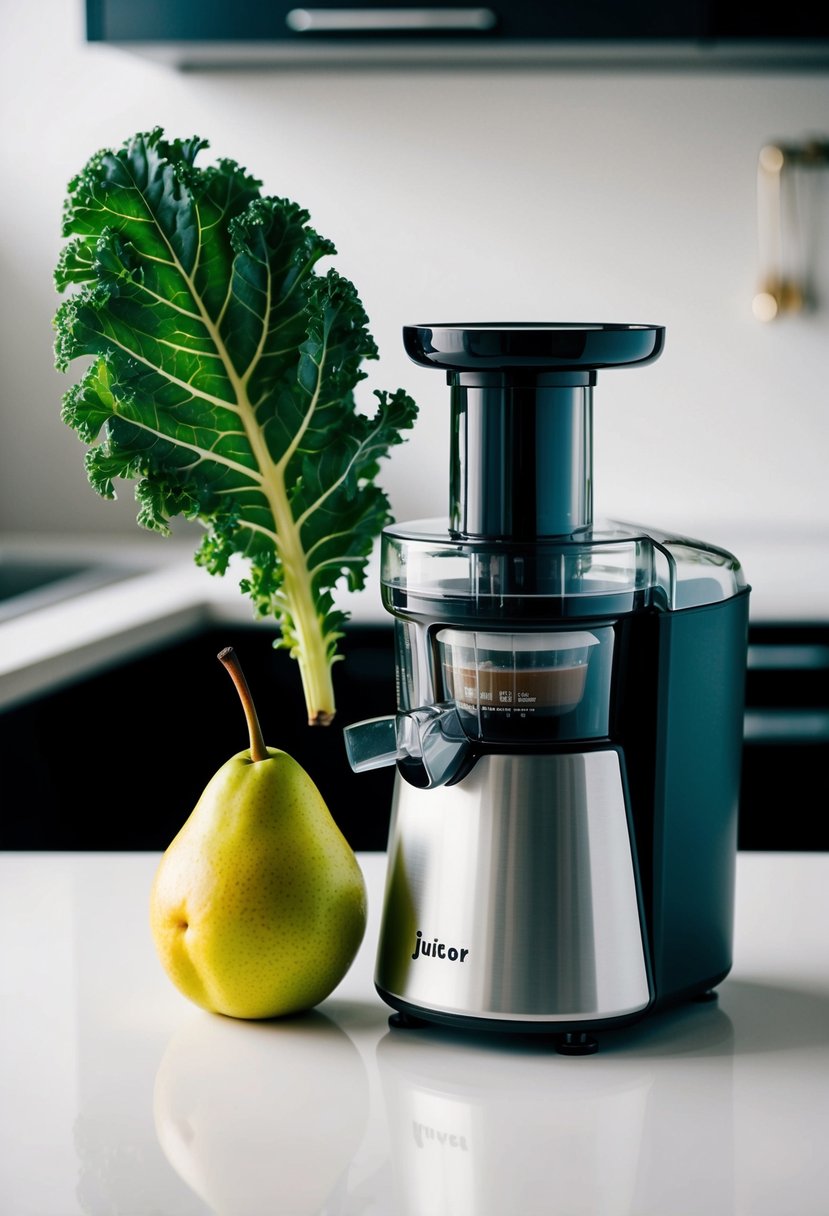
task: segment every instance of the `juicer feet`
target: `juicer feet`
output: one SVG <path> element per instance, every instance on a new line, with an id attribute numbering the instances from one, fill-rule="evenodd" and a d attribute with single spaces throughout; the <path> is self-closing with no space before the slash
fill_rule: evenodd
<path id="1" fill-rule="evenodd" d="M 557 1052 L 564 1055 L 587 1055 L 595 1053 L 598 1049 L 598 1041 L 592 1036 L 584 1032 L 564 1032 L 554 1036 L 554 1044 Z M 400 1011 L 395 1011 L 388 1018 L 388 1025 L 391 1029 L 416 1030 L 433 1025 L 430 1021 L 408 1012 Z"/>
<path id="2" fill-rule="evenodd" d="M 388 1018 L 388 1024 L 391 1028 L 398 1029 L 417 1029 L 425 1027 L 429 1024 L 426 1020 L 401 1011 L 397 1011 Z"/>
<path id="3" fill-rule="evenodd" d="M 558 1053 L 568 1055 L 581 1055 L 594 1054 L 598 1049 L 598 1043 L 596 1039 L 583 1032 L 567 1032 L 556 1036 L 555 1045 Z"/>

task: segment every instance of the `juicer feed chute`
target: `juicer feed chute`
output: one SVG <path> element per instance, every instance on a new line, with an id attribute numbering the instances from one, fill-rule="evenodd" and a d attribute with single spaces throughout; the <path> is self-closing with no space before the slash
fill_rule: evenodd
<path id="1" fill-rule="evenodd" d="M 553 535 L 566 535 L 592 524 L 592 392 L 598 369 L 644 365 L 657 359 L 663 347 L 664 329 L 658 326 L 589 325 L 513 325 L 507 326 L 412 326 L 404 328 L 404 345 L 410 357 L 422 366 L 444 369 L 451 389 L 450 528 L 460 535 L 520 540 Z"/>
<path id="2" fill-rule="evenodd" d="M 450 391 L 448 516 L 386 527 L 382 538 L 381 595 L 395 626 L 396 713 L 345 727 L 346 746 L 354 770 L 396 763 L 387 882 L 374 982 L 400 1023 L 555 1032 L 560 1050 L 591 1050 L 594 1031 L 619 1025 L 673 1000 L 707 991 L 729 970 L 748 593 L 738 560 L 723 549 L 662 531 L 592 519 L 592 391 L 599 370 L 644 366 L 659 357 L 665 337 L 660 325 L 512 324 L 407 326 L 404 345 L 415 364 L 444 371 Z M 695 883 L 687 871 L 696 856 L 707 877 Z"/>

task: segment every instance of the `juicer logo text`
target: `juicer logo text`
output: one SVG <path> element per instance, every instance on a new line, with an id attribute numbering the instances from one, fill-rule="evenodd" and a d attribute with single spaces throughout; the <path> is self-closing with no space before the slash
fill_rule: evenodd
<path id="1" fill-rule="evenodd" d="M 469 949 L 450 946 L 436 938 L 430 941 L 423 938 L 422 931 L 418 930 L 416 934 L 416 940 L 414 952 L 411 956 L 413 960 L 424 957 L 428 957 L 463 963 L 469 953 Z"/>

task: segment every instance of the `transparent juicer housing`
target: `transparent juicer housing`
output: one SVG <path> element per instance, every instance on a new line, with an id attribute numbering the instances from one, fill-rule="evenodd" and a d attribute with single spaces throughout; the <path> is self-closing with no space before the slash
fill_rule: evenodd
<path id="1" fill-rule="evenodd" d="M 616 522 L 569 537 L 543 538 L 531 544 L 452 537 L 447 520 L 434 519 L 385 529 L 382 545 L 381 584 L 384 607 L 396 618 L 397 706 L 402 712 L 428 703 L 454 702 L 465 734 L 471 739 L 494 742 L 595 738 L 607 735 L 614 641 L 613 620 L 633 612 L 691 607 L 730 598 L 744 586 L 740 564 L 728 551 L 688 538 L 644 531 Z"/>

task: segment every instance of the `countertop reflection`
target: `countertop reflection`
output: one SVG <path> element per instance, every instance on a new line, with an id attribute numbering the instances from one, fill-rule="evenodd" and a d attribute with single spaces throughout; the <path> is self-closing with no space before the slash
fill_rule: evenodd
<path id="1" fill-rule="evenodd" d="M 72 1216 L 83 1213 L 147 1216 L 357 1216 L 504 1216 L 554 1213 L 634 1216 L 825 1215 L 829 1162 L 818 1146 L 829 1130 L 829 854 L 743 853 L 738 860 L 735 966 L 713 1003 L 689 1005 L 602 1036 L 598 1054 L 587 1057 L 562 1057 L 539 1037 L 465 1034 L 438 1028 L 393 1030 L 372 981 L 385 863 L 384 854 L 359 854 L 369 889 L 370 920 L 361 952 L 334 995 L 306 1016 L 251 1024 L 208 1014 L 185 1001 L 160 970 L 149 933 L 146 907 L 158 854 L 0 853 L 2 1046 L 5 1107 L 0 1154 L 0 1211 L 11 1216 Z"/>

